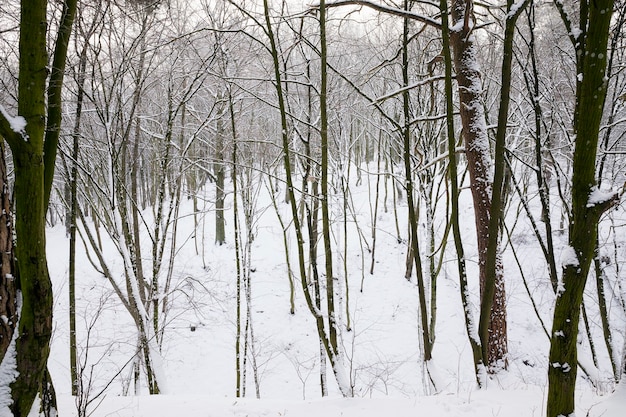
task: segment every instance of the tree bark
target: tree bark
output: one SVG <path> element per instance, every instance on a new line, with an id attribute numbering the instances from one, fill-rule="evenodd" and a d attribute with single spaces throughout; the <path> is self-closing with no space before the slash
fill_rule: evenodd
<path id="1" fill-rule="evenodd" d="M 18 152 L 14 151 L 15 181 L 16 233 L 18 237 L 16 248 L 19 272 L 19 282 L 23 303 L 20 315 L 19 334 L 17 341 L 17 370 L 19 374 L 11 389 L 14 402 L 12 410 L 15 417 L 27 416 L 41 385 L 50 349 L 49 343 L 52 332 L 52 306 L 53 302 L 52 287 L 47 266 L 45 246 L 45 224 L 43 190 L 43 153 L 40 147 L 27 144 Z M 30 134 L 31 140 L 35 132 Z"/>
<path id="2" fill-rule="evenodd" d="M 506 356 L 508 351 L 507 334 L 505 288 L 503 273 L 503 267 L 499 248 L 504 196 L 506 162 L 505 164 L 506 135 L 511 87 L 512 71 L 513 43 L 517 18 L 527 3 L 526 1 L 515 9 L 513 0 L 507 0 L 503 52 L 500 98 L 500 104 L 498 114 L 494 160 L 494 174 L 492 188 L 489 218 L 488 241 L 485 257 L 485 274 L 482 288 L 481 309 L 479 324 L 479 335 L 481 339 L 484 361 L 489 364 L 490 368 L 507 367 L 507 360 Z"/>

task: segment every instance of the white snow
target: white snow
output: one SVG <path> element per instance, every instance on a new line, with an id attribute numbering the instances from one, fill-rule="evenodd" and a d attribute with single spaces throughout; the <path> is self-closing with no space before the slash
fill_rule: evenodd
<path id="1" fill-rule="evenodd" d="M 451 26 L 450 26 L 449 30 L 452 32 L 459 32 L 463 29 L 464 25 L 464 20 L 461 19 L 459 20 Z"/>
<path id="2" fill-rule="evenodd" d="M 342 326 L 342 385 L 354 387 L 355 398 L 342 399 L 329 363 L 326 370 L 330 397 L 320 399 L 319 346 L 315 322 L 305 305 L 300 283 L 296 280 L 296 314 L 289 314 L 289 288 L 281 228 L 265 189 L 260 192 L 254 238 L 251 251 L 255 272 L 251 274 L 255 343 L 247 352 L 256 354 L 261 399 L 256 401 L 251 363 L 248 359 L 247 398 L 235 398 L 235 268 L 232 230 L 227 229 L 227 244 L 213 246 L 214 212 L 208 209 L 199 214 L 199 230 L 193 231 L 192 201 L 183 201 L 178 229 L 180 245 L 174 270 L 173 292 L 168 297 L 172 304 L 159 357 L 152 360 L 163 373 L 157 379 L 168 382 L 167 394 L 155 396 L 133 394 L 131 360 L 136 348 L 136 327 L 110 287 L 110 283 L 94 271 L 82 250 L 78 255 L 77 301 L 79 357 L 84 358 L 88 327 L 92 324 L 86 381 L 91 374 L 92 397 L 106 389 L 88 410 L 93 417 L 156 417 L 289 416 L 400 417 L 420 415 L 478 417 L 496 415 L 501 417 L 536 416 L 545 414 L 546 375 L 549 344 L 514 268 L 506 271 L 509 336 L 509 369 L 494 377 L 482 371 L 480 377 L 487 390 L 478 390 L 458 287 L 453 245 L 449 244 L 439 279 L 436 340 L 432 360 L 425 366 L 420 358 L 417 286 L 404 279 L 406 243 L 397 241 L 393 213 L 379 213 L 375 274 L 364 274 L 364 292 L 359 292 L 363 256 L 369 269 L 370 253 L 361 248 L 353 221 L 340 241 L 348 244 L 351 333 Z M 48 252 L 55 293 L 55 331 L 49 363 L 59 400 L 59 416 L 77 416 L 74 398 L 69 395 L 67 277 L 67 240 L 63 226 L 48 230 Z M 479 306 L 474 222 L 470 192 L 462 192 L 460 217 L 466 252 L 469 286 L 467 294 L 474 317 Z M 536 302 L 545 318 L 550 316 L 554 298 L 536 245 L 518 245 Z M 370 216 L 367 187 L 350 185 L 357 221 L 366 226 Z M 125 265 L 114 243 L 103 233 L 103 250 L 114 275 L 123 277 Z M 586 380 L 580 379 L 577 403 L 584 416 L 592 404 L 602 400 Z M 291 268 L 297 268 L 294 233 L 289 234 Z M 284 219 L 290 219 L 290 208 L 286 203 L 277 205 Z M 232 219 L 232 192 L 227 200 L 226 219 Z M 204 191 L 207 202 L 214 194 L 213 183 Z M 606 384 L 606 368 L 593 377 Z M 151 222 L 151 208 L 142 213 L 146 222 Z M 405 201 L 399 203 L 400 216 L 406 215 Z M 570 248 L 557 241 L 557 248 L 567 253 Z M 442 230 L 445 224 L 437 217 L 434 225 Z M 513 265 L 512 259 L 505 254 L 505 265 Z M 583 351 L 579 356 L 584 360 L 589 354 Z M 434 382 L 436 394 L 427 378 Z"/>
<path id="3" fill-rule="evenodd" d="M 9 408 L 12 405 L 13 401 L 11 397 L 10 386 L 15 380 L 19 374 L 17 370 L 16 351 L 16 341 L 18 337 L 17 324 L 16 329 L 0 366 L 0 417 L 13 417 L 13 415 Z M 21 297 L 19 291 L 17 296 L 18 306 L 18 311 L 21 311 Z"/>
<path id="4" fill-rule="evenodd" d="M 582 34 L 582 30 L 581 29 L 576 27 L 577 28 L 572 28 L 571 33 L 572 36 L 576 39 L 578 39 L 581 34 Z"/>
<path id="5" fill-rule="evenodd" d="M 16 133 L 20 134 L 26 141 L 27 139 L 26 130 L 26 120 L 21 116 L 16 116 L 14 117 L 9 114 L 1 104 L 0 107 L 0 112 L 8 121 L 12 130 Z"/>
<path id="6" fill-rule="evenodd" d="M 507 15 L 507 19 L 511 19 L 517 15 L 521 7 L 523 7 L 527 0 L 519 0 L 512 5 Z"/>
<path id="7" fill-rule="evenodd" d="M 614 393 L 610 395 L 607 399 L 594 405 L 590 408 L 588 416 L 591 417 L 623 417 L 626 409 L 626 384 L 620 383 Z M 621 381 L 624 381 L 623 376 Z"/>
<path id="8" fill-rule="evenodd" d="M 588 208 L 603 204 L 614 199 L 618 192 L 607 190 L 602 190 L 595 186 L 594 186 L 589 194 L 589 198 L 587 204 Z"/>
<path id="9" fill-rule="evenodd" d="M 564 247 L 561 256 L 561 264 L 564 268 L 570 266 L 575 266 L 573 267 L 579 266 L 579 261 L 578 256 L 574 248 L 568 245 Z"/>

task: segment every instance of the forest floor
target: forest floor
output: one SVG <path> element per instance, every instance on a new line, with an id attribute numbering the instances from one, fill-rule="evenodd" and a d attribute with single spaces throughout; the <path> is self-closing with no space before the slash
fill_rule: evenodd
<path id="1" fill-rule="evenodd" d="M 379 206 L 374 272 L 369 273 L 372 260 L 371 213 L 368 184 L 351 189 L 353 215 L 348 217 L 347 252 L 344 247 L 343 219 L 336 215 L 333 228 L 336 241 L 335 266 L 336 282 L 341 291 L 342 344 L 346 353 L 345 367 L 354 388 L 354 398 L 342 399 L 328 366 L 329 397 L 321 399 L 319 343 L 314 322 L 306 307 L 296 272 L 295 284 L 296 312 L 290 315 L 290 293 L 282 229 L 263 185 L 256 200 L 251 249 L 250 315 L 254 338 L 248 350 L 244 399 L 235 397 L 236 276 L 232 221 L 232 201 L 227 201 L 227 244 L 214 245 L 214 211 L 208 202 L 195 230 L 190 201 L 183 202 L 178 230 L 178 248 L 173 269 L 173 282 L 162 345 L 162 395 L 150 396 L 144 387 L 133 385 L 132 359 L 136 344 L 135 326 L 106 279 L 96 272 L 79 244 L 77 275 L 77 327 L 80 361 L 85 364 L 83 398 L 93 400 L 87 409 L 93 417 L 228 416 L 397 416 L 545 416 L 549 340 L 541 322 L 549 328 L 554 299 L 542 255 L 527 221 L 520 216 L 504 253 L 507 294 L 509 341 L 508 368 L 491 377 L 485 390 L 477 390 L 470 349 L 465 328 L 452 242 L 447 245 L 437 283 L 436 337 L 431 367 L 436 385 L 426 384 L 420 350 L 417 290 L 414 277 L 410 282 L 405 279 L 406 233 L 404 201 L 398 203 L 401 237 L 398 241 L 391 199 L 386 212 Z M 75 397 L 70 396 L 67 263 L 68 243 L 63 225 L 48 230 L 49 261 L 55 292 L 55 326 L 50 363 L 62 417 L 77 415 Z M 592 332 L 600 358 L 594 384 L 579 373 L 577 415 L 609 416 L 611 401 L 624 408 L 626 395 L 610 395 L 614 388 L 598 322 L 592 315 Z M 474 307 L 479 304 L 472 207 L 468 202 L 469 191 L 463 191 L 462 226 Z M 102 230 L 103 250 L 112 269 L 122 275 L 122 261 Z M 592 364 L 588 340 L 581 337 L 581 363 Z M 295 244 L 290 244 L 291 266 L 297 267 Z M 513 245 L 524 272 L 524 280 L 511 250 Z M 437 217 L 434 228 L 441 237 L 444 225 Z M 566 245 L 564 236 L 557 238 L 557 254 Z M 288 205 L 279 203 L 284 220 L 288 218 Z M 347 262 L 348 293 L 345 284 L 344 258 Z M 344 330 L 349 318 L 351 331 Z M 150 210 L 143 214 L 149 223 Z M 423 257 L 426 270 L 430 259 Z M 213 194 L 209 186 L 207 202 Z"/>

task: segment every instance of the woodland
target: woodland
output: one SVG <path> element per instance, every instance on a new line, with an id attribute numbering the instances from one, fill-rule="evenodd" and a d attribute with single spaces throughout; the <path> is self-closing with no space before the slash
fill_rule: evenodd
<path id="1" fill-rule="evenodd" d="M 514 383 L 542 386 L 544 399 L 534 415 L 575 416 L 581 391 L 626 399 L 626 308 L 624 206 L 626 131 L 626 3 L 622 0 L 439 0 L 26 0 L 0 2 L 0 217 L 0 416 L 56 416 L 59 398 L 71 399 L 74 416 L 95 416 L 107 397 L 175 396 L 213 379 L 211 389 L 230 398 L 295 397 L 425 397 L 466 390 L 481 393 Z M 196 364 L 187 377 L 172 377 L 188 363 Z"/>

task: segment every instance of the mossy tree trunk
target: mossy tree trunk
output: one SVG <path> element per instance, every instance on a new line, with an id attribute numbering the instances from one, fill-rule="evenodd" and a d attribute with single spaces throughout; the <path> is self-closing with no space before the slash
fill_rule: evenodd
<path id="1" fill-rule="evenodd" d="M 599 133 L 607 87 L 607 80 L 605 76 L 607 57 L 607 46 L 614 0 L 596 0 L 592 2 L 583 1 L 581 5 L 581 23 L 588 23 L 585 30 L 574 42 L 579 61 L 577 65 L 581 70 L 578 79 L 574 126 L 576 138 L 572 170 L 572 210 L 569 227 L 569 246 L 570 256 L 564 261 L 562 279 L 558 289 L 553 321 L 548 374 L 547 417 L 574 415 L 575 399 L 574 395 L 577 372 L 577 341 L 580 312 L 584 289 L 596 245 L 597 225 L 601 215 L 617 201 L 617 194 L 603 195 L 596 190 L 595 166 Z M 572 27 L 566 15 L 562 13 L 566 26 Z"/>
<path id="2" fill-rule="evenodd" d="M 11 385 L 11 394 L 14 401 L 10 409 L 15 417 L 28 415 L 38 392 L 51 386 L 47 376 L 46 365 L 50 349 L 49 344 L 52 331 L 52 308 L 53 304 L 52 287 L 47 266 L 45 240 L 45 215 L 52 182 L 61 117 L 61 90 L 68 44 L 77 4 L 77 0 L 66 0 L 63 4 L 63 11 L 55 45 L 51 76 L 48 80 L 47 31 L 47 0 L 30 0 L 21 2 L 20 28 L 28 28 L 20 31 L 19 52 L 18 115 L 26 122 L 24 127 L 15 124 L 22 120 L 11 117 L 7 111 L 0 112 L 0 132 L 11 148 L 15 170 L 14 198 L 15 202 L 15 227 L 17 239 L 16 252 L 19 275 L 19 289 L 22 295 L 22 306 L 19 321 L 19 337 L 16 342 L 18 375 Z M 49 392 L 41 392 L 42 398 L 50 398 Z"/>
<path id="3" fill-rule="evenodd" d="M 22 306 L 19 319 L 19 336 L 16 343 L 17 357 L 17 369 L 19 375 L 11 387 L 14 402 L 12 409 L 14 416 L 27 416 L 39 389 L 39 385 L 43 377 L 49 353 L 49 343 L 52 331 L 52 288 L 47 267 L 45 245 L 45 226 L 43 188 L 43 156 L 40 148 L 30 142 L 25 142 L 18 147 L 18 152 L 13 151 L 15 168 L 15 185 L 14 196 L 15 200 L 17 244 L 16 253 L 20 275 L 19 288 L 22 294 Z M 28 130 L 31 141 L 39 126 L 34 126 Z"/>

